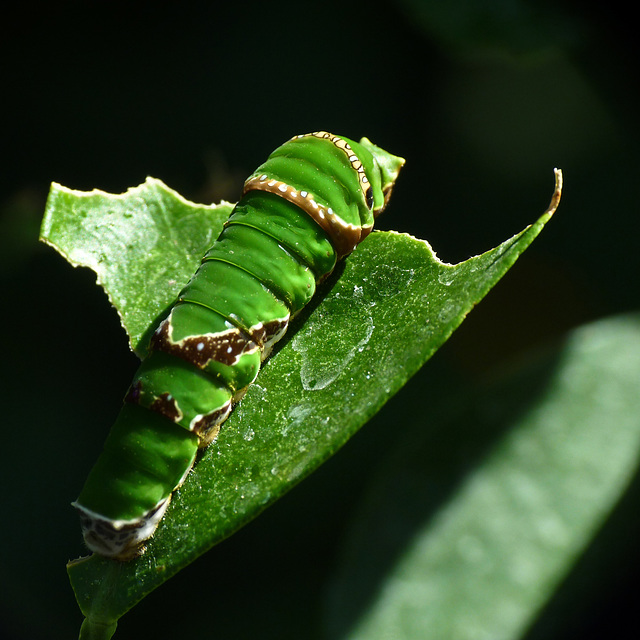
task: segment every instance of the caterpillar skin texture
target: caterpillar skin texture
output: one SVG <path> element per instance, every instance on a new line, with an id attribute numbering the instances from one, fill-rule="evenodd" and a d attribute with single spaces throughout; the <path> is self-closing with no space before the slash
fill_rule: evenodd
<path id="1" fill-rule="evenodd" d="M 404 160 L 391 155 L 364 138 L 358 143 L 326 132 L 298 135 L 275 150 L 245 182 L 243 195 L 218 238 L 152 338 L 149 356 L 141 363 L 100 456 L 73 506 L 79 511 L 83 535 L 89 550 L 120 560 L 129 560 L 144 552 L 144 542 L 152 536 L 164 514 L 173 492 L 183 483 L 194 462 L 198 449 L 211 443 L 236 402 L 256 378 L 262 361 L 286 332 L 290 318 L 311 301 L 317 283 L 333 271 L 337 261 L 351 252 L 372 230 L 375 217 L 384 209 Z"/>

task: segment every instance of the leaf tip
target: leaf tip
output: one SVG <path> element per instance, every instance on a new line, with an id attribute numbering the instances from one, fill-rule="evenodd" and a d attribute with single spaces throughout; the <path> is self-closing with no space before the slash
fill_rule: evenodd
<path id="1" fill-rule="evenodd" d="M 555 213 L 556 210 L 559 205 L 562 193 L 563 183 L 563 175 L 562 170 L 558 168 L 554 168 L 555 184 L 555 188 L 552 196 L 551 201 L 544 215 L 551 216 Z"/>

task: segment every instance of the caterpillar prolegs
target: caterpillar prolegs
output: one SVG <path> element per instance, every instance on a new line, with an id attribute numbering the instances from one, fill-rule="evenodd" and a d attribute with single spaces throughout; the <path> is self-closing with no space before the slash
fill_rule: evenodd
<path id="1" fill-rule="evenodd" d="M 135 375 L 121 411 L 74 507 L 79 511 L 84 539 L 91 551 L 125 561 L 140 555 L 162 518 L 174 491 L 183 483 L 194 462 L 198 449 L 211 443 L 236 402 L 256 378 L 262 361 L 286 332 L 290 319 L 312 299 L 318 282 L 332 272 L 338 260 L 349 254 L 372 230 L 375 217 L 384 209 L 404 160 L 390 154 L 363 138 L 359 143 L 324 131 L 294 137 L 274 151 L 245 182 L 243 194 L 215 243 L 205 255 L 199 267 L 153 335 L 148 358 L 144 359 Z"/>

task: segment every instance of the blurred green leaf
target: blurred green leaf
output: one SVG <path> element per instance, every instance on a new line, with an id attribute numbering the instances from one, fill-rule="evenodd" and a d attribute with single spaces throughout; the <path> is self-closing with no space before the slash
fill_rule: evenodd
<path id="1" fill-rule="evenodd" d="M 42 203 L 40 195 L 35 189 L 26 188 L 14 194 L 4 202 L 0 202 L 0 274 L 13 274 L 23 269 L 25 264 L 37 249 L 38 245 L 33 241 L 37 238 L 42 210 Z"/>
<path id="2" fill-rule="evenodd" d="M 536 223 L 491 251 L 454 266 L 441 263 L 426 242 L 396 232 L 373 232 L 330 278 L 314 304 L 306 310 L 224 426 L 218 439 L 207 449 L 181 489 L 175 495 L 162 524 L 142 557 L 126 564 L 94 555 L 69 564 L 69 574 L 81 609 L 86 617 L 82 638 L 110 638 L 116 622 L 135 603 L 197 557 L 248 522 L 339 449 L 401 387 L 447 339 L 466 315 L 506 272 L 542 229 L 559 203 L 560 173 L 551 206 Z M 144 324 L 170 303 L 168 294 L 153 294 L 151 285 L 168 281 L 167 261 L 160 260 L 165 246 L 172 248 L 172 261 L 180 261 L 179 244 L 184 233 L 196 234 L 199 227 L 211 233 L 211 216 L 221 225 L 222 211 L 188 203 L 157 181 L 151 180 L 119 197 L 100 193 L 78 194 L 54 185 L 43 227 L 43 237 L 77 264 L 85 264 L 97 270 L 104 287 L 109 282 L 111 300 L 116 302 L 134 345 L 140 346 L 140 337 L 149 329 Z M 195 269 L 192 237 L 179 272 Z M 174 210 L 185 224 L 175 229 L 170 222 Z M 141 228 L 137 227 L 137 207 L 141 208 Z M 92 197 L 100 212 L 92 213 Z M 180 286 L 171 284 L 173 297 Z M 144 300 L 148 291 L 152 302 Z"/>
<path id="3" fill-rule="evenodd" d="M 450 0 L 446 2 L 433 2 L 425 0 L 400 0 L 400 4 L 411 18 L 413 24 L 417 24 L 441 46 L 450 53 L 472 57 L 476 60 L 480 57 L 506 58 L 546 54 L 579 41 L 582 33 L 573 15 L 570 19 L 563 9 L 555 4 L 543 4 L 529 0 L 494 0 L 490 2 L 478 2 L 474 0 Z"/>
<path id="4" fill-rule="evenodd" d="M 389 464 L 370 487 L 365 509 L 355 517 L 341 570 L 335 581 L 328 611 L 328 637 L 363 640 L 432 638 L 505 640 L 520 638 L 597 532 L 637 472 L 640 449 L 640 316 L 625 316 L 595 323 L 574 331 L 562 345 L 534 364 L 504 376 L 471 400 L 453 404 L 439 426 L 432 420 L 427 430 L 419 419 L 412 434 L 394 450 Z M 488 432 L 497 437 L 488 451 L 479 455 L 477 443 Z M 455 444 L 467 440 L 469 448 Z"/>

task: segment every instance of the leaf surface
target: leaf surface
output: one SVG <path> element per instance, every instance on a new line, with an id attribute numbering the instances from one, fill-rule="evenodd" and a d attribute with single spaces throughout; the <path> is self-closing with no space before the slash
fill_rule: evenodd
<path id="1" fill-rule="evenodd" d="M 145 353 L 149 332 L 154 330 L 159 320 L 164 316 L 181 289 L 195 271 L 203 255 L 220 233 L 234 205 L 224 202 L 217 205 L 200 205 L 188 201 L 157 179 L 148 178 L 146 182 L 121 194 L 111 194 L 98 190 L 83 192 L 70 189 L 55 183 L 51 187 L 39 238 L 54 248 L 72 265 L 90 267 L 96 274 L 98 282 L 119 314 L 133 351 L 140 355 Z"/>
<path id="2" fill-rule="evenodd" d="M 117 620 L 139 600 L 201 554 L 248 522 L 333 454 L 426 362 L 535 238 L 556 209 L 560 194 L 560 172 L 551 206 L 536 223 L 494 249 L 454 266 L 440 262 L 427 242 L 396 232 L 376 232 L 370 235 L 325 284 L 314 301 L 298 319 L 222 429 L 216 441 L 207 449 L 182 487 L 176 493 L 162 523 L 143 557 L 125 564 L 95 555 L 69 563 L 68 572 L 85 620 L 82 637 L 110 638 Z M 202 230 L 209 243 L 217 235 L 229 210 L 190 204 L 156 180 L 151 180 L 119 197 L 101 193 L 79 194 L 54 185 L 43 225 L 43 237 L 73 263 L 92 267 L 118 309 L 133 346 L 140 351 L 153 322 L 162 314 L 196 267 L 202 253 L 192 237 Z M 180 244 L 189 235 L 185 259 L 180 258 Z M 167 265 L 178 265 L 179 283 Z M 178 228 L 171 223 L 174 214 L 179 220 Z M 171 259 L 161 260 L 165 248 Z M 137 208 L 142 211 L 139 230 Z M 157 285 L 170 291 L 155 292 Z"/>

